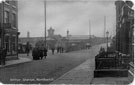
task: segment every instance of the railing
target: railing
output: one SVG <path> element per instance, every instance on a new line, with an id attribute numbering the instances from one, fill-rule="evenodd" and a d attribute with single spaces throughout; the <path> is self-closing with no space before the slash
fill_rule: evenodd
<path id="1" fill-rule="evenodd" d="M 11 23 L 4 23 L 4 28 L 8 28 L 6 29 L 11 28 Z"/>
<path id="2" fill-rule="evenodd" d="M 0 23 L 0 27 L 4 25 L 4 28 L 8 28 L 6 29 L 11 28 L 11 23 L 3 23 L 5 24 Z"/>
<path id="3" fill-rule="evenodd" d="M 129 69 L 129 65 L 128 64 L 130 60 L 129 61 L 129 56 L 125 55 L 118 55 L 115 53 L 111 53 L 103 52 L 105 53 L 101 53 L 96 56 L 95 61 L 95 68 L 98 69 Z"/>

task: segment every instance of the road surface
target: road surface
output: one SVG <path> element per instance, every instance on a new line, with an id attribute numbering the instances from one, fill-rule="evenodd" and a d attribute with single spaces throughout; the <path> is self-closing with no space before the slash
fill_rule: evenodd
<path id="1" fill-rule="evenodd" d="M 65 53 L 59 54 L 55 53 L 53 56 L 49 51 L 47 58 L 47 59 L 40 60 L 36 60 L 26 63 L 19 64 L 5 67 L 4 68 L 0 68 L 0 80 L 2 83 L 9 84 L 36 84 L 40 83 L 43 84 L 47 84 L 58 78 L 64 74 L 65 73 L 79 65 L 85 61 L 89 58 L 93 58 L 92 59 L 95 57 L 90 57 L 97 54 L 101 45 L 97 45 L 88 50 L 74 51 L 69 53 Z M 31 55 L 29 57 L 24 54 L 19 56 L 21 57 L 25 57 L 32 58 Z"/>

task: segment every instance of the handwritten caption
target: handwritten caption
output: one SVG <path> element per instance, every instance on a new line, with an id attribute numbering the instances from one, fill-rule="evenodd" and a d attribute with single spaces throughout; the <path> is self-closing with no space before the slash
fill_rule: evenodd
<path id="1" fill-rule="evenodd" d="M 23 79 L 15 78 L 11 78 L 10 81 L 19 81 L 17 82 L 22 81 L 53 81 L 55 79 L 51 78 L 34 78 L 36 79 L 32 78 L 21 78 Z"/>

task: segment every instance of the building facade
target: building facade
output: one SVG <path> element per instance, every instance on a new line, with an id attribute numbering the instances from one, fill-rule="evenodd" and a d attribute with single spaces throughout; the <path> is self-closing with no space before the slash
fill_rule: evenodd
<path id="1" fill-rule="evenodd" d="M 134 10 L 132 9 L 133 3 L 134 2 L 128 1 L 121 1 L 123 0 L 119 1 L 121 0 L 115 2 L 116 8 L 116 50 L 121 53 L 130 55 L 132 61 L 133 60 L 135 59 L 133 58 L 134 56 Z"/>
<path id="2" fill-rule="evenodd" d="M 6 48 L 7 52 L 7 57 L 13 56 L 17 58 L 18 52 L 18 38 L 19 34 L 18 29 L 18 2 L 15 0 L 6 0 L 5 2 L 1 2 L 0 5 L 0 24 L 1 24 L 0 28 L 1 30 L 0 39 L 1 43 L 0 41 L 1 44 L 0 47 L 2 48 Z"/>

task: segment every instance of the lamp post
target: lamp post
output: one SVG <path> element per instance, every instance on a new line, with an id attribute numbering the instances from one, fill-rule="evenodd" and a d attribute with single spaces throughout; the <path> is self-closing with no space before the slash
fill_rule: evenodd
<path id="1" fill-rule="evenodd" d="M 69 30 L 67 30 L 67 53 L 69 49 Z"/>
<path id="2" fill-rule="evenodd" d="M 107 38 L 107 53 L 108 51 L 108 38 L 109 32 L 108 31 L 106 32 Z"/>

